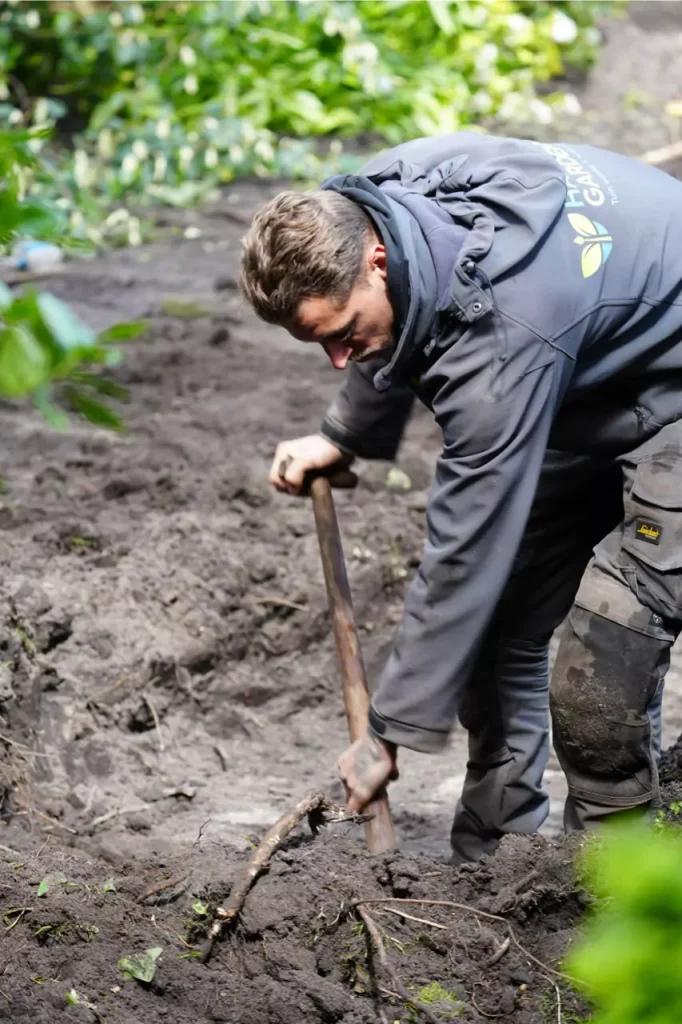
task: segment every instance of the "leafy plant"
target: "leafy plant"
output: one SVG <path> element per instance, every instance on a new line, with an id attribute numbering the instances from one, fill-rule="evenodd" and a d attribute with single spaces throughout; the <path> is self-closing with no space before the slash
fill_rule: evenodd
<path id="1" fill-rule="evenodd" d="M 595 59 L 600 39 L 595 20 L 614 4 L 565 0 L 249 0 L 187 2 L 9 3 L 0 13 L 0 119 L 43 126 L 64 117 L 70 128 L 82 130 L 74 151 L 63 158 L 55 157 L 60 202 L 71 211 L 71 223 L 98 242 L 122 231 L 130 243 L 141 240 L 139 216 L 120 207 L 102 218 L 102 205 L 120 204 L 131 193 L 142 201 L 189 206 L 218 184 L 246 174 L 312 178 L 324 172 L 319 149 L 302 139 L 334 137 L 327 154 L 335 165 L 349 165 L 340 138 L 367 133 L 390 145 L 414 136 L 452 132 L 487 118 L 526 117 L 549 120 L 560 96 L 538 97 L 533 86 L 560 73 L 566 63 L 587 68 Z M 43 194 L 46 185 L 37 181 L 36 194 Z"/>
<path id="2" fill-rule="evenodd" d="M 134 979 L 144 983 L 152 983 L 156 972 L 157 962 L 163 951 L 162 947 L 153 947 L 141 953 L 123 957 L 117 962 L 118 969 L 126 980 Z"/>
<path id="3" fill-rule="evenodd" d="M 588 883 L 598 900 L 582 939 L 567 960 L 567 968 L 597 1007 L 592 1024 L 672 1024 L 682 1019 L 682 990 L 678 981 L 682 962 L 682 836 L 677 826 L 655 831 L 628 824 L 608 831 L 602 838 L 588 842 L 583 864 Z"/>
<path id="4" fill-rule="evenodd" d="M 62 427 L 68 424 L 65 407 L 97 425 L 121 430 L 124 422 L 105 400 L 125 400 L 127 392 L 106 375 L 106 369 L 118 364 L 122 356 L 115 343 L 125 342 L 139 335 L 147 326 L 142 323 L 121 324 L 97 335 L 65 304 L 50 293 L 28 289 L 17 295 L 0 280 L 0 396 L 13 399 L 31 395 L 36 405 L 55 426 Z M 63 213 L 54 203 L 25 198 L 28 178 L 40 171 L 41 165 L 31 146 L 44 138 L 44 130 L 23 132 L 0 131 L 0 243 L 8 244 L 23 236 L 61 241 L 65 225 Z"/>

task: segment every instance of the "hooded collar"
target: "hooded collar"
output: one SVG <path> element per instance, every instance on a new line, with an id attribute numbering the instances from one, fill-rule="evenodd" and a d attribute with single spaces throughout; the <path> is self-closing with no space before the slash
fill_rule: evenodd
<path id="1" fill-rule="evenodd" d="M 321 188 L 336 191 L 362 206 L 376 228 L 386 249 L 387 259 L 387 285 L 395 322 L 395 343 L 389 361 L 374 375 L 374 386 L 379 391 L 387 390 L 404 367 L 412 354 L 430 339 L 438 309 L 452 302 L 450 289 L 454 265 L 467 231 L 454 224 L 450 216 L 422 196 L 411 193 L 398 183 L 388 182 L 381 188 L 367 178 L 357 175 L 330 177 Z M 429 245 L 434 229 L 439 229 L 442 236 L 437 244 Z M 413 208 L 415 202 L 430 206 L 421 210 Z"/>

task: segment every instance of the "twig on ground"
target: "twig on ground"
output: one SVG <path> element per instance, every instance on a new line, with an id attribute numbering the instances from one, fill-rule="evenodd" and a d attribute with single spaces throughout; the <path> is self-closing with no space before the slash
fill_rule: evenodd
<path id="1" fill-rule="evenodd" d="M 151 699 L 147 694 L 143 694 L 142 699 L 147 706 L 152 716 L 157 736 L 159 748 L 159 752 L 163 753 L 165 749 L 161 731 L 160 719 L 156 709 Z"/>
<path id="2" fill-rule="evenodd" d="M 91 824 L 91 827 L 94 828 L 105 823 L 118 816 L 141 811 L 148 809 L 149 804 L 139 806 L 124 808 L 117 808 L 106 813 L 94 819 Z"/>
<path id="3" fill-rule="evenodd" d="M 304 605 L 287 599 L 274 596 L 263 596 L 261 597 L 255 596 L 251 598 L 255 603 L 265 605 L 271 605 L 285 607 L 300 611 L 305 611 L 308 609 Z"/>
<path id="4" fill-rule="evenodd" d="M 433 927 L 437 929 L 447 930 L 447 926 L 430 920 L 414 916 L 404 911 L 388 907 L 379 908 L 381 913 L 390 913 L 402 918 Z"/>
<path id="5" fill-rule="evenodd" d="M 563 1019 L 562 1016 L 562 1006 L 561 991 L 559 985 L 555 982 L 553 982 L 554 987 L 556 995 L 557 1003 L 557 1024 L 562 1024 Z"/>
<path id="6" fill-rule="evenodd" d="M 37 810 L 37 814 L 43 819 L 48 821 L 67 831 L 74 836 L 79 834 L 78 830 L 67 825 L 56 818 L 42 811 Z"/>
<path id="7" fill-rule="evenodd" d="M 29 755 L 35 757 L 49 759 L 54 755 L 36 751 L 29 747 L 2 734 L 0 734 L 0 741 L 1 741 L 9 745 L 22 752 L 21 756 Z"/>
<path id="8" fill-rule="evenodd" d="M 678 159 L 682 158 L 682 141 L 677 141 L 658 149 L 648 151 L 640 155 L 639 160 L 653 166 L 659 166 Z"/>
<path id="9" fill-rule="evenodd" d="M 426 1006 L 414 998 L 403 984 L 390 962 L 383 944 L 381 934 L 373 918 L 365 906 L 361 903 L 356 903 L 356 909 L 363 921 L 371 937 L 382 967 L 390 979 L 401 1001 L 410 1006 L 432 1024 L 441 1024 L 439 1018 Z"/>
<path id="10" fill-rule="evenodd" d="M 227 757 L 223 749 L 220 744 L 216 744 L 212 747 L 214 751 L 218 757 L 221 765 L 222 771 L 227 771 L 228 762 Z"/>
<path id="11" fill-rule="evenodd" d="M 237 917 L 256 878 L 267 866 L 275 852 L 280 848 L 289 835 L 305 817 L 324 810 L 329 804 L 322 792 L 317 791 L 309 793 L 290 811 L 280 817 L 267 833 L 231 891 L 229 899 L 224 907 L 217 907 L 216 918 L 210 928 L 207 939 L 201 949 L 201 958 L 204 963 L 209 959 L 215 941 L 226 927 Z"/>
<path id="12" fill-rule="evenodd" d="M 484 1017 L 491 1019 L 500 1018 L 507 1015 L 505 1014 L 492 1014 L 483 1010 L 476 1001 L 475 996 L 475 986 L 471 996 L 471 1002 L 476 1011 Z"/>
<path id="13" fill-rule="evenodd" d="M 35 909 L 32 907 L 24 906 L 22 907 L 12 907 L 6 912 L 5 917 L 17 915 L 11 923 L 6 926 L 5 931 L 8 932 L 12 930 L 21 920 L 27 912 L 31 912 Z"/>
<path id="14" fill-rule="evenodd" d="M 200 826 L 198 834 L 193 844 L 194 848 L 199 845 L 204 834 L 205 830 L 209 823 L 210 823 L 211 819 L 209 818 Z"/>
<path id="15" fill-rule="evenodd" d="M 436 900 L 412 898 L 383 897 L 379 898 L 364 898 L 353 901 L 352 905 L 357 907 L 361 904 L 401 903 L 417 905 L 431 905 L 444 906 L 470 913 L 480 918 L 497 921 L 506 926 L 510 940 L 522 954 L 534 963 L 546 973 L 570 982 L 572 979 L 567 975 L 549 966 L 529 952 L 519 941 L 510 922 L 505 918 L 499 915 L 486 912 L 466 904 L 445 900 Z"/>
<path id="16" fill-rule="evenodd" d="M 167 889 L 168 889 L 185 882 L 190 875 L 186 874 L 185 875 L 165 881 L 154 886 L 136 898 L 136 903 L 142 903 L 147 899 L 160 893 Z"/>
<path id="17" fill-rule="evenodd" d="M 509 935 L 502 943 L 498 949 L 490 959 L 486 962 L 485 967 L 489 968 L 498 963 L 510 947 L 511 939 Z"/>
<path id="18" fill-rule="evenodd" d="M 22 855 L 17 851 L 7 846 L 0 844 L 0 850 L 16 858 L 20 859 Z"/>

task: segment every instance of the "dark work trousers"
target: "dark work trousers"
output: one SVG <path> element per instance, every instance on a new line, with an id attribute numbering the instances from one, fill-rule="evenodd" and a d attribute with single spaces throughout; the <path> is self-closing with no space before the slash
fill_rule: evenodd
<path id="1" fill-rule="evenodd" d="M 548 452 L 528 525 L 509 581 L 486 637 L 459 718 L 469 733 L 469 764 L 452 831 L 453 860 L 459 863 L 492 851 L 505 833 L 536 831 L 546 817 L 549 803 L 541 785 L 548 752 L 548 644 L 553 630 L 565 620 L 549 691 L 555 749 L 567 779 L 569 793 L 563 817 L 566 829 L 590 828 L 621 810 L 657 805 L 662 688 L 672 646 L 682 626 L 682 421 L 668 425 L 638 448 L 609 463 Z"/>
<path id="2" fill-rule="evenodd" d="M 596 546 L 569 613 L 559 647 L 550 690 L 550 698 L 555 748 L 568 782 L 569 794 L 564 818 L 567 829 L 587 828 L 626 808 L 657 806 L 659 799 L 657 762 L 660 751 L 660 710 L 663 682 L 670 660 L 670 651 L 682 625 L 682 420 L 666 426 L 644 444 L 619 459 L 623 484 L 624 515 Z"/>
<path id="3" fill-rule="evenodd" d="M 469 759 L 461 797 L 456 810 L 451 836 L 454 863 L 475 859 L 494 850 L 503 834 L 536 832 L 547 816 L 550 802 L 541 785 L 549 750 L 548 662 L 550 637 L 568 614 L 595 545 L 619 523 L 623 516 L 621 470 L 615 462 L 603 462 L 548 451 L 532 511 L 506 588 L 484 642 L 458 717 L 469 734 Z"/>

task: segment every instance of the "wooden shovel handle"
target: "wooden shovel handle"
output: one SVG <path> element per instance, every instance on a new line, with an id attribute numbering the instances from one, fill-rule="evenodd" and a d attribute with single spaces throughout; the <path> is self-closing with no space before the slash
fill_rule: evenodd
<path id="1" fill-rule="evenodd" d="M 354 617 L 339 528 L 329 478 L 317 476 L 311 480 L 310 486 L 320 550 L 342 681 L 343 696 L 351 742 L 361 737 L 366 732 L 369 707 L 369 695 Z M 382 790 L 366 810 L 374 816 L 365 825 L 369 850 L 373 853 L 387 852 L 395 847 L 394 830 L 386 791 Z"/>

